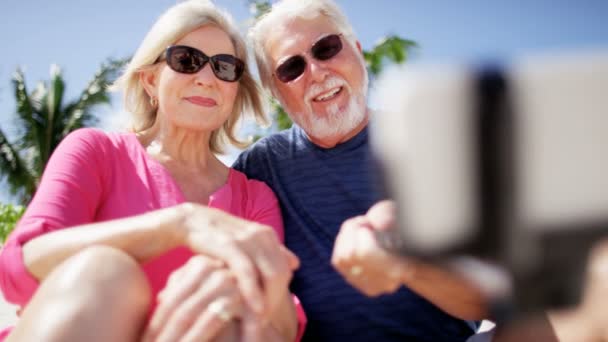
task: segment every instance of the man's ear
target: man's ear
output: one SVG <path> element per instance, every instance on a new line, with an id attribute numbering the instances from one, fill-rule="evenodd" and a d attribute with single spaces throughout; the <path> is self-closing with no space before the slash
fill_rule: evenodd
<path id="1" fill-rule="evenodd" d="M 359 52 L 362 53 L 363 53 L 361 45 L 359 41 L 357 39 L 356 44 L 356 46 Z"/>
<path id="2" fill-rule="evenodd" d="M 146 69 L 139 71 L 139 82 L 144 88 L 148 95 L 148 96 L 158 98 L 158 72 L 157 68 L 146 68 Z"/>

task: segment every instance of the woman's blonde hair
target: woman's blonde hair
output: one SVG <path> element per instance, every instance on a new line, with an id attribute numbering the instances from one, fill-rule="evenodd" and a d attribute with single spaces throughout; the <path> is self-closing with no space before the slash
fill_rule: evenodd
<path id="1" fill-rule="evenodd" d="M 155 23 L 144 39 L 122 74 L 112 88 L 123 90 L 125 108 L 133 114 L 133 131 L 141 132 L 152 127 L 156 119 L 157 109 L 151 105 L 149 96 L 140 82 L 139 72 L 153 66 L 166 48 L 187 34 L 204 25 L 214 25 L 226 32 L 233 43 L 237 58 L 247 61 L 247 52 L 245 43 L 239 32 L 231 16 L 224 11 L 219 9 L 210 0 L 189 0 L 180 3 L 168 9 Z M 252 76 L 247 65 L 239 82 L 239 87 L 232 112 L 227 121 L 218 129 L 212 133 L 210 141 L 210 148 L 213 153 L 222 153 L 227 142 L 241 148 L 248 146 L 248 142 L 240 141 L 236 136 L 237 123 L 244 113 L 251 112 L 259 125 L 268 125 L 268 120 L 265 115 L 260 88 Z"/>

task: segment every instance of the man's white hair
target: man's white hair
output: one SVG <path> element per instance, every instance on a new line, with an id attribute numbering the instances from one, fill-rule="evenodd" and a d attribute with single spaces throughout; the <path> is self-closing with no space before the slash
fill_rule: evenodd
<path id="1" fill-rule="evenodd" d="M 334 1 L 330 0 L 281 0 L 274 4 L 269 12 L 262 16 L 257 21 L 249 31 L 249 40 L 255 56 L 261 82 L 264 88 L 272 92 L 275 97 L 278 97 L 273 85 L 272 79 L 273 69 L 266 50 L 266 44 L 270 30 L 275 30 L 283 24 L 296 19 L 312 20 L 322 16 L 326 17 L 346 39 L 349 44 L 355 47 L 356 39 L 355 34 L 353 29 L 347 18 Z"/>

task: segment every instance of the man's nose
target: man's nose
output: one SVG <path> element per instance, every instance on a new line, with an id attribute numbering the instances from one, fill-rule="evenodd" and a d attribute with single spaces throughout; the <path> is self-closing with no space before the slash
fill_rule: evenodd
<path id="1" fill-rule="evenodd" d="M 324 81 L 327 76 L 329 72 L 329 71 L 323 61 L 314 60 L 314 59 L 309 62 L 309 66 L 308 66 L 311 77 L 312 80 L 316 82 L 320 82 Z"/>

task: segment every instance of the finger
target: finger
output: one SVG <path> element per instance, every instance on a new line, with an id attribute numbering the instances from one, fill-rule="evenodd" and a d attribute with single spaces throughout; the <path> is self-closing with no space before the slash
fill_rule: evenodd
<path id="1" fill-rule="evenodd" d="M 375 230 L 387 230 L 396 225 L 396 206 L 395 201 L 385 200 L 377 203 L 369 209 L 366 215 L 369 220 L 371 224 L 371 228 Z"/>
<path id="2" fill-rule="evenodd" d="M 258 313 L 262 313 L 264 309 L 262 283 L 258 272 L 251 258 L 241 247 L 234 236 L 230 235 L 231 223 L 240 228 L 246 229 L 240 220 L 230 217 L 226 222 L 218 220 L 224 233 L 212 230 L 210 230 L 204 239 L 199 236 L 194 236 L 189 242 L 189 246 L 194 250 L 200 253 L 222 261 L 236 276 L 238 285 L 245 300 L 250 307 Z"/>
<path id="3" fill-rule="evenodd" d="M 370 282 L 370 275 L 368 269 L 369 257 L 371 257 L 370 250 L 369 235 L 372 235 L 371 230 L 366 228 L 367 220 L 359 219 L 350 222 L 343 227 L 342 235 L 342 251 L 343 259 L 340 264 L 340 272 L 349 284 L 367 294 L 374 291 L 374 282 Z"/>
<path id="4" fill-rule="evenodd" d="M 364 222 L 364 217 L 355 217 L 344 222 L 336 239 L 331 261 L 336 270 L 345 277 L 347 277 L 351 267 L 357 263 L 355 252 L 357 247 L 356 242 L 356 236 L 358 227 Z"/>
<path id="5" fill-rule="evenodd" d="M 167 291 L 174 291 L 181 288 L 185 282 L 184 274 L 189 273 L 192 275 L 196 275 L 198 271 L 209 266 L 209 271 L 221 268 L 225 266 L 221 261 L 209 258 L 203 255 L 195 255 L 189 259 L 185 264 L 172 272 L 169 276 L 164 288 L 158 293 L 158 299 L 162 300 L 162 299 L 167 293 Z"/>
<path id="6" fill-rule="evenodd" d="M 180 341 L 207 341 L 212 339 L 218 335 L 221 331 L 231 325 L 233 321 L 231 315 L 234 312 L 241 311 L 242 302 L 239 299 L 222 297 L 214 300 L 200 316 Z M 221 308 L 210 310 L 210 309 L 214 305 Z"/>
<path id="7" fill-rule="evenodd" d="M 241 334 L 241 325 L 240 321 L 232 320 L 229 324 L 219 331 L 216 336 L 212 337 L 214 342 L 230 342 L 243 341 Z"/>
<path id="8" fill-rule="evenodd" d="M 150 341 L 155 340 L 162 330 L 178 303 L 187 297 L 190 292 L 194 291 L 199 280 L 198 276 L 193 274 L 187 277 L 193 279 L 184 279 L 184 283 L 180 283 L 180 287 L 178 290 L 170 289 L 163 290 L 162 299 L 159 299 L 159 303 L 154 313 L 143 334 L 143 341 Z"/>
<path id="9" fill-rule="evenodd" d="M 241 247 L 251 258 L 256 266 L 261 278 L 264 295 L 265 309 L 262 315 L 267 315 L 272 313 L 288 290 L 288 284 L 292 277 L 292 273 L 289 261 L 285 254 L 286 249 L 281 244 L 275 233 L 271 228 L 259 225 L 255 225 L 243 239 L 239 240 Z"/>
<path id="10" fill-rule="evenodd" d="M 380 279 L 385 279 L 386 286 L 386 290 L 393 288 L 404 279 L 404 276 L 411 273 L 410 261 L 404 257 L 395 255 L 382 248 L 375 236 L 374 232 L 368 229 L 362 229 L 357 232 L 357 245 L 358 257 L 366 272 L 380 276 Z"/>
<path id="11" fill-rule="evenodd" d="M 240 301 L 240 296 L 236 287 L 235 280 L 229 271 L 222 269 L 214 272 L 204 281 L 196 292 L 185 300 L 172 314 L 159 336 L 159 341 L 176 341 L 181 339 L 193 326 L 202 312 L 208 311 L 210 306 L 217 301 L 216 305 L 221 304 L 223 309 L 232 316 L 235 312 L 231 306 L 226 301 L 230 300 L 234 302 Z"/>
<path id="12" fill-rule="evenodd" d="M 217 264 L 204 257 L 198 257 L 194 256 L 186 264 L 171 274 L 168 284 L 159 296 L 159 303 L 144 333 L 143 337 L 144 341 L 153 340 L 158 335 L 169 319 L 172 313 L 185 299 L 197 290 L 202 280 L 208 276 L 212 271 L 216 269 Z"/>
<path id="13" fill-rule="evenodd" d="M 260 275 L 265 303 L 263 316 L 271 314 L 279 304 L 281 300 L 288 290 L 288 285 L 292 275 L 292 271 L 288 264 L 288 260 L 283 253 L 279 240 L 276 237 L 275 233 L 270 230 L 257 230 L 250 235 L 246 241 L 241 241 L 242 244 L 241 248 L 251 257 Z"/>
<path id="14" fill-rule="evenodd" d="M 251 342 L 263 341 L 263 332 L 264 324 L 259 317 L 249 310 L 245 310 L 241 322 L 242 340 L 245 341 L 253 341 Z"/>
<path id="15" fill-rule="evenodd" d="M 287 260 L 288 261 L 288 265 L 291 270 L 295 270 L 299 268 L 300 266 L 300 261 L 298 257 L 291 251 L 281 244 L 280 247 L 281 252 Z"/>
<path id="16" fill-rule="evenodd" d="M 263 294 L 261 283 L 260 276 L 249 256 L 245 253 L 233 243 L 229 243 L 224 245 L 221 252 L 218 252 L 218 257 L 222 259 L 227 264 L 229 269 L 233 272 L 237 279 L 237 284 L 245 301 L 255 312 L 260 314 L 264 311 Z"/>
<path id="17" fill-rule="evenodd" d="M 186 269 L 186 267 L 188 263 L 186 263 L 186 264 L 170 273 L 164 288 L 160 290 L 157 295 L 157 301 L 159 301 L 164 295 L 167 291 L 169 289 L 173 289 L 173 285 L 177 282 L 183 282 L 183 276 Z"/>
<path id="18" fill-rule="evenodd" d="M 361 267 L 361 271 L 358 276 L 351 273 L 350 280 L 358 284 L 358 288 L 368 296 L 376 296 L 385 293 L 393 292 L 397 288 L 400 278 L 394 274 L 393 270 L 400 265 L 400 260 L 395 258 L 380 247 L 375 238 L 373 231 L 367 229 L 359 228 L 355 234 L 357 249 L 355 253 L 357 255 L 358 263 Z"/>

